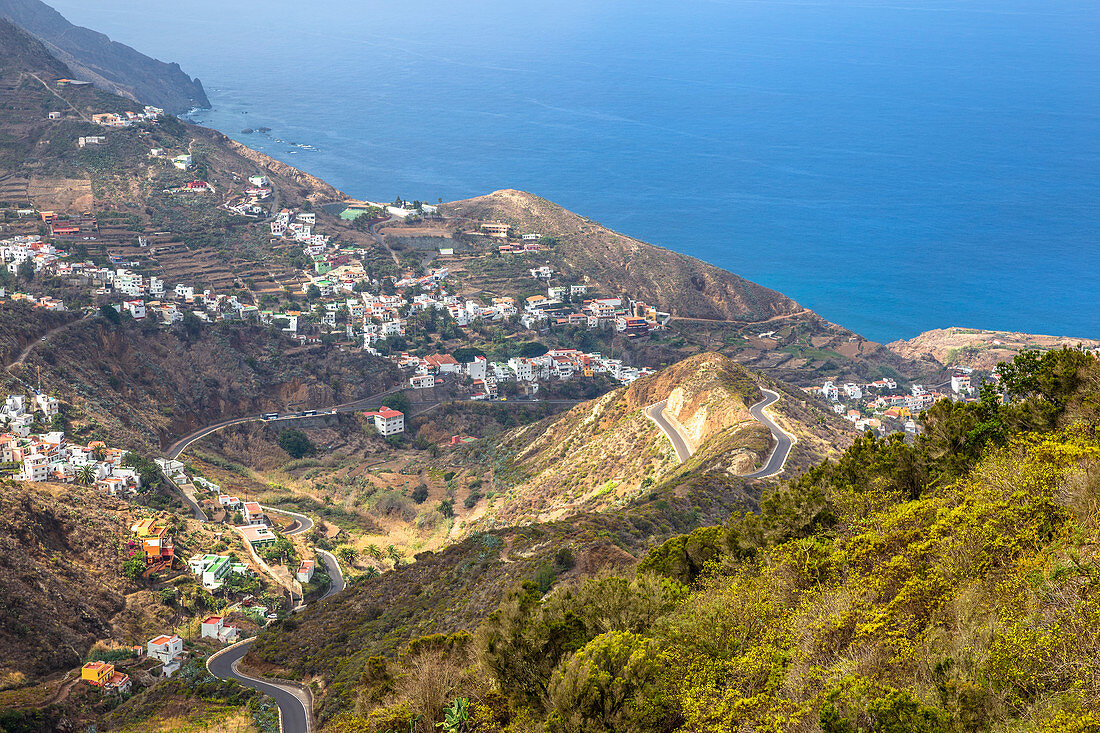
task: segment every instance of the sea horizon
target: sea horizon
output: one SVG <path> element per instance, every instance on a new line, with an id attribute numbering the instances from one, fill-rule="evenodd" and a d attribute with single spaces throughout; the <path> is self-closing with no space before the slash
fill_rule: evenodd
<path id="1" fill-rule="evenodd" d="M 300 14 L 292 33 L 278 34 L 281 0 L 260 14 L 252 0 L 227 8 L 200 0 L 183 9 L 148 7 L 129 0 L 106 0 L 95 8 L 60 0 L 52 4 L 73 22 L 95 28 L 203 79 L 212 103 L 192 119 L 327 181 L 355 198 L 456 200 L 511 187 L 532 192 L 627 235 L 691 255 L 783 293 L 830 320 L 881 343 L 951 326 L 1079 337 L 1099 337 L 1100 308 L 1087 285 L 1100 271 L 1100 50 L 1091 42 L 1100 26 L 1087 3 L 973 0 L 868 7 L 853 0 L 800 4 L 665 2 L 535 5 L 513 10 L 501 3 L 475 3 L 464 15 L 435 2 L 412 5 L 432 22 L 415 23 L 396 10 L 377 7 L 366 20 L 344 2 Z M 260 59 L 248 50 L 257 43 L 277 52 Z M 270 136 L 241 130 L 271 127 Z"/>

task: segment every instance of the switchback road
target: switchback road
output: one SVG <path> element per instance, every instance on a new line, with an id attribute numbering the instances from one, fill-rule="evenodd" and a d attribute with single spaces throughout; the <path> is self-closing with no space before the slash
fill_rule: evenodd
<path id="1" fill-rule="evenodd" d="M 754 418 L 769 428 L 776 442 L 776 445 L 764 467 L 758 471 L 744 476 L 746 478 L 764 478 L 773 476 L 783 471 L 785 463 L 796 440 L 794 436 L 789 434 L 776 424 L 766 413 L 765 409 L 780 399 L 779 394 L 771 390 L 761 389 L 766 398 L 750 408 L 750 412 Z"/>
<path id="2" fill-rule="evenodd" d="M 324 561 L 330 578 L 330 587 L 321 598 L 322 601 L 331 596 L 344 590 L 346 584 L 337 560 L 332 554 L 325 550 L 318 548 L 314 548 Z"/>
<path id="3" fill-rule="evenodd" d="M 209 658 L 206 665 L 209 672 L 220 679 L 227 680 L 232 679 L 247 687 L 255 689 L 272 698 L 277 703 L 280 713 L 280 726 L 283 733 L 312 733 L 312 698 L 308 691 L 288 683 L 277 683 L 252 677 L 239 672 L 237 668 L 239 662 L 247 653 L 254 640 L 250 639 L 225 648 Z"/>
<path id="4" fill-rule="evenodd" d="M 767 478 L 781 473 L 797 438 L 780 428 L 764 410 L 780 399 L 779 394 L 771 390 L 761 389 L 765 396 L 763 400 L 749 408 L 752 417 L 769 429 L 776 443 L 764 467 L 754 473 L 745 475 L 744 478 Z M 673 445 L 680 463 L 686 461 L 693 453 L 686 438 L 681 432 L 678 425 L 663 415 L 668 400 L 663 400 L 645 409 L 646 416 L 655 422 Z"/>
<path id="5" fill-rule="evenodd" d="M 670 441 L 675 449 L 679 462 L 682 463 L 692 456 L 692 451 L 685 436 L 680 433 L 678 426 L 667 419 L 663 414 L 667 403 L 667 398 L 645 409 L 645 413 L 648 418 L 654 421 Z"/>

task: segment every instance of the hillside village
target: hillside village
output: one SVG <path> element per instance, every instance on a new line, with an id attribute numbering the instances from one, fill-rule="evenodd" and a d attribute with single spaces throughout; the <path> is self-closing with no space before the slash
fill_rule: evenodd
<path id="1" fill-rule="evenodd" d="M 990 384 L 995 390 L 999 388 L 998 377 L 994 371 L 987 379 L 981 375 L 975 375 L 972 368 L 955 366 L 945 393 L 919 384 L 912 384 L 908 392 L 900 390 L 896 379 L 883 379 L 862 385 L 849 382 L 839 385 L 827 380 L 819 387 L 807 387 L 802 390 L 807 394 L 821 397 L 830 403 L 834 412 L 852 423 L 861 432 L 869 430 L 879 435 L 901 431 L 914 434 L 920 430 L 917 420 L 920 414 L 940 400 L 950 400 L 960 402 L 977 402 L 982 384 Z"/>

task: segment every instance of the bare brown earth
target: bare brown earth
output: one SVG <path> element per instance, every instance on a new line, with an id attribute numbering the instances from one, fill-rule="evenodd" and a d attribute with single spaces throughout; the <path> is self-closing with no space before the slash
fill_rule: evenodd
<path id="1" fill-rule="evenodd" d="M 181 603 L 170 607 L 160 601 L 154 583 L 127 580 L 120 569 L 129 552 L 130 525 L 139 518 L 154 515 L 154 511 L 108 495 L 97 489 L 70 485 L 6 481 L 0 495 L 0 601 L 0 690 L 18 688 L 80 664 L 92 645 L 125 646 L 139 644 L 158 633 L 177 628 L 189 615 L 184 607 L 195 585 L 180 559 L 175 569 L 158 579 L 181 577 Z M 179 522 L 175 532 L 177 557 L 213 549 L 217 540 L 210 528 L 186 519 L 170 520 Z"/>
<path id="2" fill-rule="evenodd" d="M 886 346 L 904 359 L 933 359 L 947 366 L 962 366 L 990 371 L 999 363 L 1010 360 L 1022 350 L 1046 351 L 1066 347 L 1100 348 L 1100 340 L 1096 339 L 1027 334 L 1017 332 L 997 331 L 953 327 L 928 331 L 912 339 L 895 341 Z"/>
<path id="3" fill-rule="evenodd" d="M 74 212 L 92 211 L 94 200 L 90 178 L 46 178 L 33 176 L 27 186 L 27 196 L 36 208 L 43 211 Z"/>

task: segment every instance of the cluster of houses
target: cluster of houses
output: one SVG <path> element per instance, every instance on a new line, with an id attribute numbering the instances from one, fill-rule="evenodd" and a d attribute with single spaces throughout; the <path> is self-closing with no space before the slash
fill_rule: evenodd
<path id="1" fill-rule="evenodd" d="M 245 500 L 224 493 L 218 484 L 197 476 L 189 479 L 185 472 L 183 462 L 171 459 L 156 459 L 156 462 L 170 479 L 178 483 L 186 495 L 201 491 L 211 494 L 209 498 L 202 499 L 198 504 L 207 512 L 222 509 L 228 512 L 241 513 L 241 523 L 235 529 L 253 549 L 258 550 L 275 544 L 277 538 L 270 528 L 266 514 L 258 502 Z M 222 563 L 218 555 L 194 556 L 188 563 L 195 575 L 202 575 L 204 587 L 215 589 L 221 585 L 220 580 L 232 570 L 244 573 L 244 566 L 237 567 L 219 564 L 212 570 L 205 566 L 210 563 Z"/>
<path id="2" fill-rule="evenodd" d="M 505 362 L 489 362 L 484 356 L 475 356 L 469 363 L 460 363 L 450 354 L 436 354 L 420 357 L 406 353 L 390 357 L 400 368 L 414 372 L 409 378 L 410 387 L 417 389 L 433 388 L 438 380 L 448 375 L 472 380 L 472 399 L 495 399 L 499 382 L 518 382 L 529 396 L 537 393 L 539 381 L 566 381 L 578 377 L 590 378 L 605 373 L 623 384 L 628 384 L 643 376 L 653 373 L 653 369 L 625 366 L 621 360 L 608 358 L 597 352 L 586 353 L 576 349 L 554 349 L 541 356 L 529 357 L 514 357 Z"/>
<path id="3" fill-rule="evenodd" d="M 808 387 L 803 390 L 810 394 L 819 394 L 832 404 L 833 412 L 850 420 L 859 431 L 871 430 L 880 433 L 884 432 L 883 419 L 902 421 L 904 431 L 915 434 L 919 429 L 914 418 L 940 400 L 947 399 L 962 401 L 973 398 L 976 389 L 972 386 L 972 369 L 956 367 L 953 372 L 948 393 L 928 389 L 919 384 L 913 384 L 907 392 L 899 392 L 896 380 L 884 378 L 862 386 L 854 383 L 837 384 L 828 380 L 820 387 Z"/>
<path id="4" fill-rule="evenodd" d="M 38 411 L 43 415 L 37 419 L 51 419 L 59 411 L 56 398 L 36 393 L 33 406 L 24 395 L 9 395 L 0 408 L 0 424 L 4 424 L 8 432 L 0 433 L 0 461 L 14 468 L 16 480 L 32 482 L 50 481 L 93 485 L 112 495 L 132 494 L 141 488 L 141 479 L 138 470 L 122 465 L 127 451 L 109 448 L 102 441 L 94 441 L 86 446 L 67 442 L 62 431 L 54 431 L 38 434 L 32 432 Z"/>
<path id="5" fill-rule="evenodd" d="M 527 298 L 519 321 L 524 327 L 533 330 L 554 326 L 573 326 L 591 329 L 610 329 L 632 338 L 646 336 L 652 331 L 666 327 L 671 315 L 641 301 L 630 299 L 625 304 L 621 298 L 600 298 L 585 300 L 578 307 L 565 301 L 567 293 L 571 300 L 587 293 L 586 285 L 561 285 L 547 288 L 547 296 L 535 295 Z"/>
<path id="6" fill-rule="evenodd" d="M 316 225 L 316 214 L 312 212 L 299 212 L 289 209 L 282 209 L 270 224 L 271 237 L 289 239 L 302 244 L 304 253 L 310 257 L 322 257 L 329 240 L 329 236 L 313 233 Z"/>
<path id="7" fill-rule="evenodd" d="M 147 277 L 126 268 L 91 268 L 82 268 L 82 273 L 94 283 L 98 283 L 97 295 L 124 295 L 128 298 L 112 305 L 117 311 L 129 313 L 136 321 L 149 318 L 167 325 L 183 320 L 185 313 L 189 311 L 201 320 L 209 322 L 220 319 L 247 319 L 255 317 L 260 312 L 256 306 L 241 302 L 236 296 L 215 293 L 209 289 L 204 289 L 200 292 L 193 286 L 180 283 L 169 289 L 161 278 L 154 276 Z"/>
<path id="8" fill-rule="evenodd" d="M 67 256 L 67 252 L 57 249 L 53 244 L 43 241 L 39 235 L 25 235 L 0 240 L 0 260 L 8 271 L 13 274 L 17 273 L 20 265 L 29 260 L 33 263 L 35 273 L 56 269 L 62 258 Z M 51 218 L 47 223 L 51 226 L 60 224 L 56 219 Z M 69 231 L 59 227 L 59 231 Z M 49 211 L 44 216 L 48 214 L 52 217 Z"/>
<path id="9" fill-rule="evenodd" d="M 93 114 L 90 119 L 93 124 L 106 128 L 126 128 L 140 122 L 155 122 L 165 113 L 162 109 L 150 106 L 145 106 L 142 112 L 104 113 Z M 91 135 L 78 137 L 77 144 L 79 148 L 104 144 L 107 140 L 106 136 Z M 60 120 L 63 116 L 61 112 L 51 112 L 48 118 L 52 120 Z M 70 84 L 77 83 L 69 80 Z"/>
<path id="10" fill-rule="evenodd" d="M 232 213 L 252 218 L 264 217 L 267 211 L 262 204 L 271 198 L 272 190 L 266 176 L 260 175 L 253 175 L 248 178 L 248 186 L 241 195 L 236 196 L 224 204 L 224 208 Z M 272 229 L 273 235 L 276 228 L 273 225 Z M 288 226 L 290 217 L 288 216 Z"/>
<path id="11" fill-rule="evenodd" d="M 160 664 L 160 677 L 165 678 L 173 676 L 181 667 L 188 655 L 184 648 L 183 639 L 176 634 L 161 634 L 151 639 L 143 646 L 137 646 L 132 649 L 134 656 L 139 657 L 144 655 Z M 98 660 L 85 663 L 81 669 L 81 679 L 94 687 L 101 688 L 105 694 L 114 693 L 129 693 L 132 688 L 132 682 L 129 676 L 118 670 L 113 663 Z M 239 628 L 231 624 L 226 624 L 224 616 L 212 615 L 200 621 L 200 638 L 208 638 L 225 644 L 234 643 L 240 636 Z"/>
<path id="12" fill-rule="evenodd" d="M 92 123 L 103 127 L 116 128 L 128 127 L 136 123 L 157 121 L 164 113 L 164 109 L 146 105 L 140 113 L 127 111 L 120 114 L 112 113 L 104 113 L 94 114 L 90 117 Z"/>

